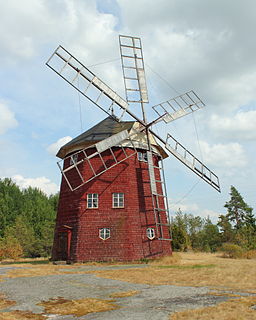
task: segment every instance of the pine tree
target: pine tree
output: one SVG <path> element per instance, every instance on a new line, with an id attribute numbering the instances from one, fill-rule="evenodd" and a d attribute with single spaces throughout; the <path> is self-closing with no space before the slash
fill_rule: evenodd
<path id="1" fill-rule="evenodd" d="M 228 217 L 225 215 L 220 215 L 219 218 L 217 225 L 220 229 L 221 237 L 221 241 L 224 243 L 229 242 L 233 242 L 234 240 L 235 233 L 230 222 Z"/>
<path id="2" fill-rule="evenodd" d="M 242 227 L 246 220 L 252 213 L 252 208 L 247 205 L 243 199 L 243 198 L 234 186 L 231 186 L 231 189 L 230 194 L 231 198 L 223 207 L 227 208 L 228 212 L 226 216 L 230 222 L 236 223 L 235 224 L 235 228 L 238 229 Z"/>

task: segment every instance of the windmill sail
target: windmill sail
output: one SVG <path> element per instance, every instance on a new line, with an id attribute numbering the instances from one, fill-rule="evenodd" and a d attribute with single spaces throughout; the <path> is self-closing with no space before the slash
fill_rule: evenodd
<path id="1" fill-rule="evenodd" d="M 114 135 L 84 149 L 66 157 L 58 163 L 59 168 L 69 187 L 72 191 L 76 190 L 100 175 L 136 154 L 137 152 L 132 140 L 133 133 L 131 136 L 126 129 Z M 113 147 L 121 144 L 124 141 L 129 141 L 131 147 L 127 150 L 121 146 L 119 147 L 121 151 L 116 154 Z M 102 165 L 95 167 L 96 162 Z M 108 159 L 104 159 L 106 155 Z"/>
<path id="2" fill-rule="evenodd" d="M 147 151 L 147 157 L 148 165 L 149 175 L 151 190 L 152 194 L 156 195 L 157 193 L 156 181 L 155 177 L 154 168 L 152 152 L 151 151 Z"/>
<path id="3" fill-rule="evenodd" d="M 155 112 L 160 116 L 154 123 L 158 122 L 162 120 L 166 123 L 168 123 L 179 118 L 198 110 L 205 106 L 205 105 L 202 101 L 194 91 L 190 91 L 167 101 L 159 104 L 152 107 Z"/>
<path id="4" fill-rule="evenodd" d="M 155 136 L 160 142 L 164 144 L 165 149 L 175 156 L 179 160 L 184 164 L 196 174 L 211 186 L 219 192 L 220 192 L 220 186 L 218 176 L 215 174 L 205 165 L 189 151 L 180 143 L 173 137 L 168 133 L 166 140 L 162 139 L 161 137 L 151 130 L 148 131 Z"/>
<path id="5" fill-rule="evenodd" d="M 120 35 L 119 38 L 120 49 L 122 65 L 124 81 L 126 94 L 127 102 L 135 103 L 139 102 L 144 103 L 148 103 L 148 95 L 145 75 L 144 64 L 142 49 L 141 39 L 136 37 L 126 36 Z"/>
<path id="6" fill-rule="evenodd" d="M 83 95 L 89 99 L 93 103 L 109 115 L 116 118 L 120 120 L 123 116 L 128 107 L 128 103 L 115 92 L 92 72 L 80 62 L 65 49 L 60 45 L 54 52 L 47 62 L 46 65 L 49 67 L 70 84 Z"/>

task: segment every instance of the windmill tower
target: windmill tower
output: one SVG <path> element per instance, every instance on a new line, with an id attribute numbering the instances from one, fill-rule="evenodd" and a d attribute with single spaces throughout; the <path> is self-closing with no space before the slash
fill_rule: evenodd
<path id="1" fill-rule="evenodd" d="M 171 253 L 171 239 L 167 197 L 163 166 L 163 160 L 172 154 L 202 179 L 220 192 L 218 177 L 174 138 L 169 133 L 165 140 L 152 130 L 152 125 L 162 121 L 167 123 L 202 108 L 204 104 L 195 93 L 191 91 L 152 107 L 157 114 L 157 118 L 151 121 L 147 120 L 145 104 L 149 102 L 145 77 L 142 49 L 140 38 L 120 35 L 119 40 L 122 65 L 126 96 L 125 100 L 121 97 L 65 49 L 59 45 L 47 62 L 48 66 L 94 104 L 109 116 L 62 147 L 56 155 L 62 160 L 58 162 L 62 175 L 59 206 L 56 223 L 52 259 L 57 260 L 86 261 L 115 260 L 125 261 L 159 257 Z M 128 107 L 132 104 L 140 105 L 142 118 L 133 113 Z M 125 116 L 130 116 L 131 121 L 123 121 Z"/>

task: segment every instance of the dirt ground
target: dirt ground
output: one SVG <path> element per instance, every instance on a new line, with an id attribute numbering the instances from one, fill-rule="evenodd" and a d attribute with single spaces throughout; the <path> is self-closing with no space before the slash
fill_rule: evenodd
<path id="1" fill-rule="evenodd" d="M 15 319 L 24 320 L 31 319 L 35 320 L 48 319 L 64 320 L 79 319 L 147 319 L 158 320 L 171 319 L 175 320 L 184 319 L 256 319 L 256 293 L 255 276 L 248 271 L 255 272 L 256 261 L 241 261 L 219 258 L 215 255 L 203 255 L 187 254 L 178 259 L 167 259 L 148 264 L 132 264 L 128 265 L 116 264 L 111 265 L 105 264 L 61 265 L 44 264 L 40 265 L 32 264 L 18 264 L 0 265 L 0 320 L 11 320 Z M 227 282 L 227 276 L 236 270 L 237 274 L 233 274 L 234 280 L 230 277 Z M 243 312 L 241 318 L 236 310 L 237 306 Z M 240 274 L 244 274 L 243 279 L 237 279 Z M 222 318 L 218 317 L 218 313 L 223 314 Z"/>

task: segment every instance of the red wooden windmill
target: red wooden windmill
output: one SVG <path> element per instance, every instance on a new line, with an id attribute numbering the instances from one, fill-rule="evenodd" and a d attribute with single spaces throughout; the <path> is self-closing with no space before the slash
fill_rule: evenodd
<path id="1" fill-rule="evenodd" d="M 171 240 L 167 198 L 162 160 L 168 157 L 169 152 L 219 192 L 220 190 L 218 177 L 168 133 L 165 140 L 151 130 L 153 124 L 162 121 L 167 123 L 199 109 L 205 105 L 193 91 L 191 91 L 152 107 L 159 117 L 151 121 L 147 120 L 144 106 L 148 99 L 141 42 L 139 37 L 119 36 L 120 49 L 126 96 L 126 100 L 123 99 L 60 45 L 48 60 L 47 65 L 109 116 L 89 130 L 83 133 L 62 147 L 56 155 L 62 159 L 58 164 L 62 174 L 62 180 L 52 256 L 53 260 L 88 261 L 111 260 L 120 260 L 125 261 L 159 257 L 171 253 Z M 128 109 L 132 103 L 141 105 L 142 119 Z M 130 116 L 133 121 L 123 121 L 125 116 Z"/>

